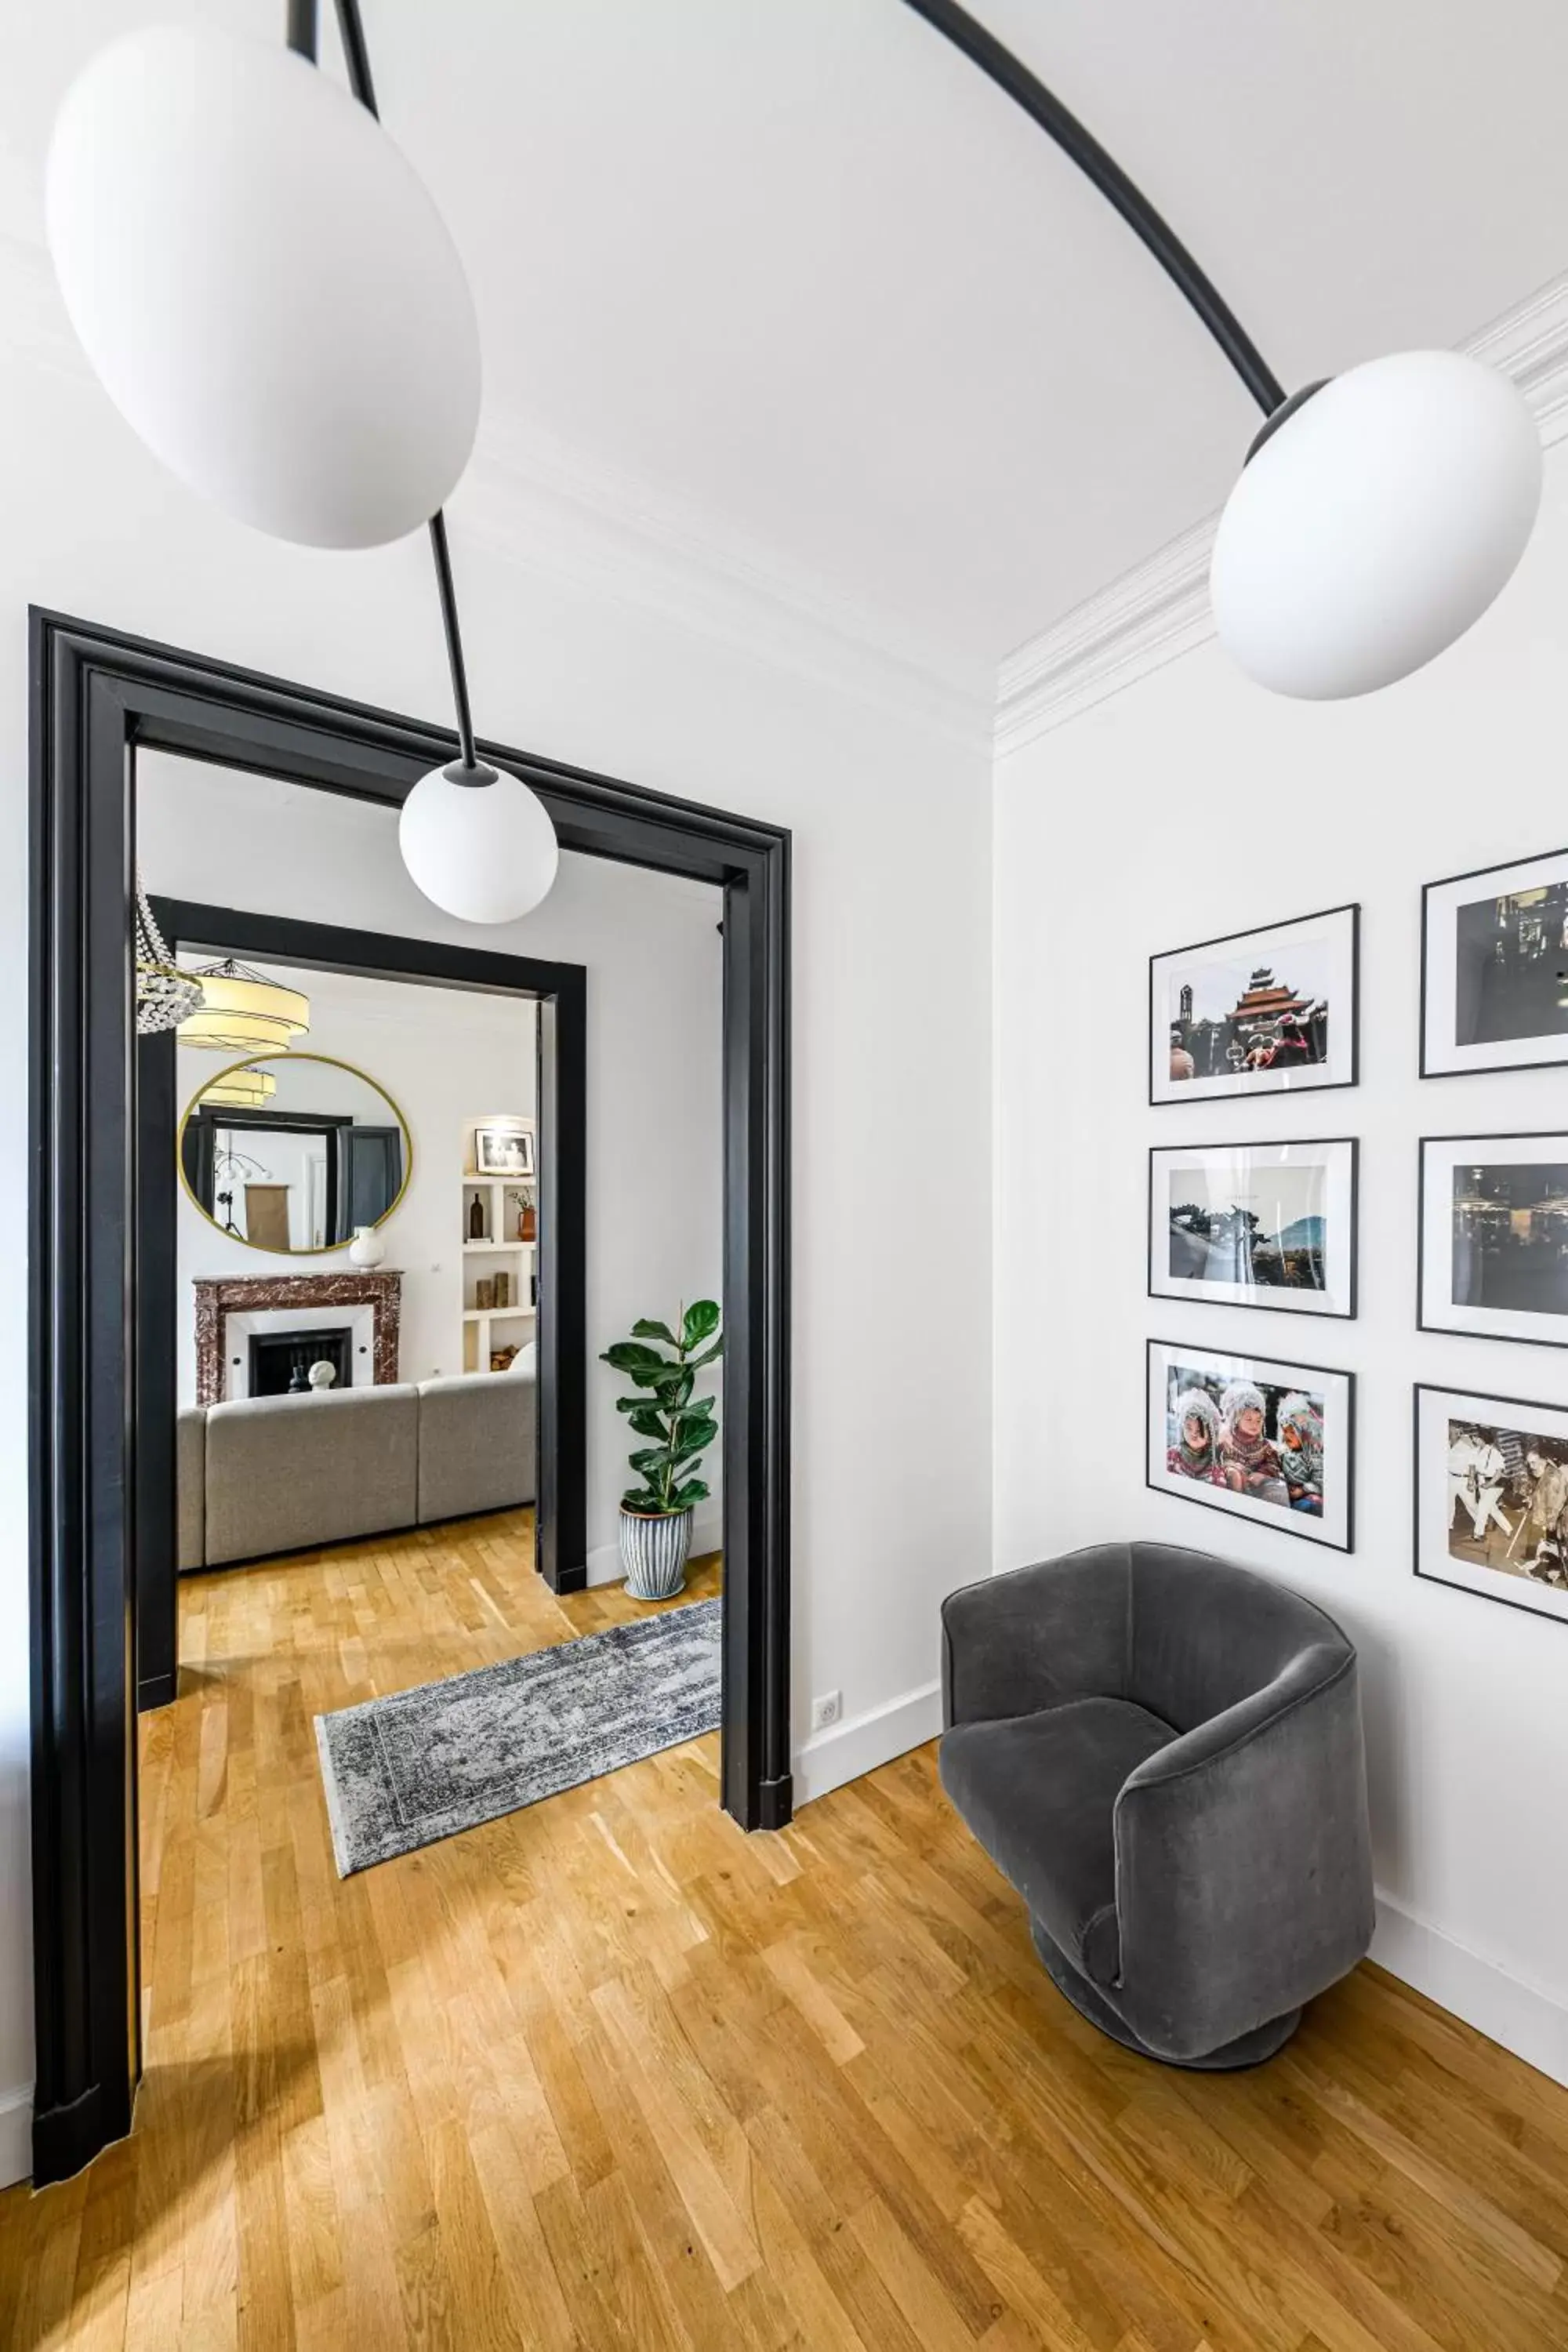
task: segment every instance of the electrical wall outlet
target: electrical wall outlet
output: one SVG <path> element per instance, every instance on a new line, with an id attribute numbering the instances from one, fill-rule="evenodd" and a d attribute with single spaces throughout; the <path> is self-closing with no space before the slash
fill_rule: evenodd
<path id="1" fill-rule="evenodd" d="M 814 1698 L 811 1710 L 811 1727 L 814 1731 L 824 1729 L 838 1723 L 842 1715 L 842 1693 L 835 1690 Z"/>

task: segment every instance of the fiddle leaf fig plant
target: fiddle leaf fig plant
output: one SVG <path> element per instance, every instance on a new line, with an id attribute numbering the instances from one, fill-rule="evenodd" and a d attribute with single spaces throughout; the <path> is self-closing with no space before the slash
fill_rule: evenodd
<path id="1" fill-rule="evenodd" d="M 717 1303 L 703 1299 L 684 1309 L 676 1330 L 657 1320 L 639 1319 L 632 1326 L 632 1337 L 604 1350 L 600 1359 L 631 1381 L 639 1392 L 616 1400 L 634 1433 L 656 1442 L 629 1454 L 630 1465 L 643 1483 L 622 1495 L 622 1508 L 629 1513 L 664 1517 L 680 1514 L 709 1496 L 710 1487 L 695 1473 L 701 1454 L 718 1435 L 714 1396 L 693 1397 L 697 1372 L 721 1356 L 721 1310 Z"/>

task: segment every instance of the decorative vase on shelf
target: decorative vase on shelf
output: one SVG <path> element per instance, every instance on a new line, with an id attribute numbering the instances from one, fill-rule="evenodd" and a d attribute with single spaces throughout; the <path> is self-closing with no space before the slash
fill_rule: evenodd
<path id="1" fill-rule="evenodd" d="M 536 1238 L 537 1223 L 537 1213 L 533 1204 L 526 1204 L 520 1211 L 518 1223 L 518 1238 L 521 1243 L 531 1243 Z"/>
<path id="2" fill-rule="evenodd" d="M 485 1238 L 485 1217 L 481 1196 L 476 1192 L 470 1202 L 468 1220 L 468 1236 L 470 1241 L 479 1241 Z"/>
<path id="3" fill-rule="evenodd" d="M 363 1270 L 374 1269 L 381 1265 L 385 1255 L 384 1244 L 376 1228 L 369 1224 L 355 1227 L 354 1237 L 348 1252 L 350 1264 Z"/>

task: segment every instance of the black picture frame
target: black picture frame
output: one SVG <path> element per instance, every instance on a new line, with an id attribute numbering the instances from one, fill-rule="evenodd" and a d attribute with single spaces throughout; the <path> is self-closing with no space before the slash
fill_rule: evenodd
<path id="1" fill-rule="evenodd" d="M 1468 1129 L 1441 1132 L 1420 1137 L 1417 1141 L 1415 1322 L 1420 1331 L 1474 1339 L 1486 1343 L 1568 1349 L 1568 1315 L 1563 1316 L 1563 1337 L 1556 1339 L 1521 1332 L 1495 1332 L 1481 1330 L 1472 1326 L 1427 1321 L 1426 1315 L 1425 1291 L 1426 1262 L 1426 1156 L 1429 1146 L 1472 1140 L 1489 1145 L 1545 1140 L 1561 1134 L 1564 1143 L 1564 1160 L 1568 1162 L 1568 1129 L 1549 1128 L 1531 1130 L 1474 1132 Z M 1438 1073 L 1442 1076 L 1463 1076 L 1470 1073 Z"/>
<path id="2" fill-rule="evenodd" d="M 536 1181 L 534 1135 L 530 1130 L 500 1129 L 481 1124 L 474 1129 L 475 1175 L 477 1179 L 520 1184 Z M 521 1146 L 528 1165 L 518 1169 L 494 1169 L 483 1167 L 479 1139 L 480 1136 L 492 1136 L 503 1132 Z"/>
<path id="3" fill-rule="evenodd" d="M 1542 1068 L 1560 1067 L 1568 1063 L 1568 1032 L 1563 1035 L 1562 1051 L 1523 1062 L 1473 1064 L 1456 1069 L 1434 1069 L 1428 1066 L 1427 1025 L 1432 894 L 1463 882 L 1479 881 L 1557 857 L 1568 862 L 1567 846 L 1464 871 L 1421 885 L 1418 1021 L 1418 1076 L 1423 1080 L 1438 1080 L 1484 1075 L 1514 1074 Z"/>
<path id="4" fill-rule="evenodd" d="M 1511 1412 L 1563 1414 L 1568 1408 L 1542 1400 L 1525 1400 L 1497 1396 L 1489 1391 L 1457 1389 L 1446 1383 L 1416 1381 L 1413 1387 L 1412 1454 L 1412 1568 L 1415 1578 L 1490 1605 L 1502 1607 L 1563 1625 L 1568 1623 L 1568 1614 L 1542 1609 L 1527 1601 L 1480 1590 L 1456 1578 L 1437 1576 L 1421 1566 L 1423 1468 L 1421 1419 L 1421 1399 L 1426 1395 L 1469 1399 L 1507 1408 Z M 1528 1591 L 1529 1580 L 1521 1580 Z"/>
<path id="5" fill-rule="evenodd" d="M 456 756 L 448 730 L 37 606 L 29 612 L 29 1442 L 36 2186 L 68 2176 L 129 2129 L 139 2072 L 134 1610 L 135 1549 L 142 1513 L 133 1441 L 137 1379 L 153 1371 L 136 1319 L 138 1082 L 129 961 L 135 847 L 131 766 L 137 750 L 157 750 L 398 808 L 418 779 Z M 563 848 L 710 882 L 723 890 L 724 1631 L 721 1801 L 744 1828 L 780 1828 L 791 1818 L 789 1675 L 790 1416 L 790 837 L 786 829 L 485 741 L 482 756 L 524 777 L 548 810 Z M 542 1202 L 542 1230 L 571 1215 L 570 1203 Z M 580 1085 L 581 1074 L 558 1066 L 551 1084 Z"/>
<path id="6" fill-rule="evenodd" d="M 1214 1347 L 1205 1342 L 1152 1336 L 1146 1339 L 1145 1382 L 1144 1484 L 1149 1492 L 1219 1512 L 1235 1523 L 1286 1535 L 1319 1549 L 1349 1556 L 1354 1552 L 1356 1468 L 1357 1375 L 1342 1368 L 1310 1365 L 1296 1359 L 1265 1355 L 1265 1350 Z M 1206 1354 L 1254 1356 L 1300 1372 L 1342 1381 L 1346 1384 L 1346 1497 L 1345 1538 L 1342 1544 L 1326 1534 L 1313 1537 L 1306 1532 L 1290 1511 L 1279 1511 L 1277 1521 L 1259 1522 L 1194 1488 L 1190 1492 L 1157 1482 L 1148 1472 L 1148 1430 L 1152 1416 L 1156 1349 Z"/>
<path id="7" fill-rule="evenodd" d="M 1354 901 L 1252 926 L 1233 932 L 1152 953 L 1148 961 L 1148 1028 L 1145 1056 L 1150 1108 L 1193 1108 L 1179 1097 L 1160 1097 L 1153 1084 L 1154 1041 L 1162 1026 L 1156 1001 L 1156 968 L 1172 958 L 1195 955 L 1205 950 L 1235 947 L 1237 943 L 1301 924 L 1326 921 L 1347 914 L 1351 919 L 1350 1076 L 1291 1088 L 1261 1087 L 1240 1082 L 1211 1090 L 1193 1099 L 1197 1103 L 1242 1098 L 1259 1100 L 1292 1094 L 1334 1092 L 1359 1084 L 1361 963 L 1361 903 Z"/>
<path id="8" fill-rule="evenodd" d="M 1146 1230 L 1146 1297 L 1167 1303 L 1184 1303 L 1181 1293 L 1156 1288 L 1153 1253 L 1155 1160 L 1174 1154 L 1268 1150 L 1281 1147 L 1348 1147 L 1350 1157 L 1350 1233 L 1347 1289 L 1350 1302 L 1346 1308 L 1299 1306 L 1281 1309 L 1272 1296 L 1243 1296 L 1223 1299 L 1194 1294 L 1191 1302 L 1248 1312 L 1281 1312 L 1289 1317 L 1351 1321 L 1358 1318 L 1360 1139 L 1353 1137 L 1331 1138 L 1283 1136 L 1175 1144 L 1150 1144 L 1147 1154 Z"/>

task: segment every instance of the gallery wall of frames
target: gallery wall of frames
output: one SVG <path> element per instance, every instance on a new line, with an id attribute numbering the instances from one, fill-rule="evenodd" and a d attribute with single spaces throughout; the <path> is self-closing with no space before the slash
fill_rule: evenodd
<path id="1" fill-rule="evenodd" d="M 1152 1332 L 1147 1339 L 1147 1485 L 1154 1491 L 1347 1553 L 1354 1551 L 1357 1389 L 1355 1373 L 1310 1359 L 1333 1355 L 1332 1328 L 1356 1317 L 1361 1139 L 1352 1131 L 1309 1139 L 1270 1134 L 1270 1104 L 1282 1095 L 1356 1088 L 1360 1064 L 1362 906 L 1347 905 L 1155 954 L 1150 960 L 1148 1098 L 1152 1110 L 1218 1099 L 1257 1101 L 1257 1132 L 1246 1141 L 1168 1140 L 1154 1129 L 1148 1150 L 1148 1298 L 1173 1307 L 1198 1300 L 1236 1310 L 1237 1341 L 1226 1349 Z M 1510 1348 L 1494 1393 L 1456 1390 L 1418 1379 L 1398 1421 L 1409 1433 L 1415 1575 L 1543 1616 L 1568 1619 L 1568 1406 L 1528 1398 L 1538 1349 L 1568 1348 L 1568 1129 L 1547 1124 L 1561 1089 L 1543 1078 L 1541 1127 L 1491 1134 L 1433 1123 L 1419 1138 L 1408 1180 L 1419 1241 L 1414 1331 L 1473 1335 Z M 1429 882 L 1422 889 L 1419 1074 L 1422 1081 L 1568 1065 L 1568 850 Z M 1283 1357 L 1247 1346 L 1244 1316 L 1255 1309 L 1310 1318 L 1324 1336 Z M 1385 1450 L 1390 1401 L 1378 1400 Z M 1322 1123 L 1354 1129 L 1352 1115 Z"/>

